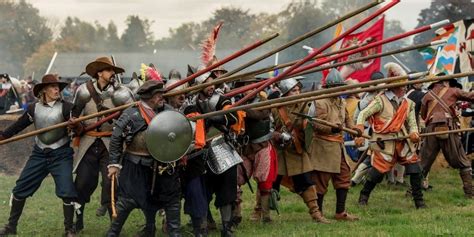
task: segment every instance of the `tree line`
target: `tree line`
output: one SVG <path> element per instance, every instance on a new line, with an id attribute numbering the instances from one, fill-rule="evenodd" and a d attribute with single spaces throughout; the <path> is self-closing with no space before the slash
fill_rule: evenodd
<path id="1" fill-rule="evenodd" d="M 341 0 L 337 1 L 325 0 L 295 0 L 288 4 L 282 11 L 273 13 L 252 13 L 248 10 L 236 7 L 222 7 L 209 14 L 209 18 L 201 22 L 186 22 L 175 28 L 170 28 L 168 37 L 156 39 L 151 29 L 151 24 L 161 24 L 153 22 L 143 16 L 131 15 L 125 19 L 126 25 L 125 30 L 119 35 L 115 22 L 88 22 L 75 17 L 68 17 L 57 28 L 31 4 L 24 0 L 17 1 L 7 0 L 0 2 L 0 70 L 11 74 L 28 75 L 34 72 L 43 74 L 54 51 L 63 52 L 149 52 L 162 49 L 191 50 L 199 51 L 201 42 L 218 22 L 225 21 L 218 38 L 217 49 L 238 49 L 278 31 L 280 36 L 264 46 L 268 50 L 289 41 L 338 17 L 363 5 L 368 4 L 372 0 Z M 420 12 L 418 20 L 420 26 L 447 18 L 454 21 L 470 16 L 474 9 L 470 0 L 434 0 L 429 7 Z M 303 58 L 307 53 L 301 46 L 319 47 L 333 38 L 333 28 L 310 38 L 282 52 L 281 62 Z M 398 55 L 407 65 L 412 65 L 414 69 L 423 70 L 425 66 L 416 51 Z M 385 21 L 385 38 L 405 31 L 398 20 Z M 365 16 L 376 10 L 375 8 L 344 22 L 344 28 L 349 28 Z M 401 40 L 385 46 L 385 50 L 402 47 L 412 43 L 408 40 Z M 415 37 L 415 43 L 426 42 L 433 34 L 425 34 Z"/>

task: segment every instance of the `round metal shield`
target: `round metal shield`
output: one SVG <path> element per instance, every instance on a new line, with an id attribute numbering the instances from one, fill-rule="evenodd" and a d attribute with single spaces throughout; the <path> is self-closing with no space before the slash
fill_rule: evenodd
<path id="1" fill-rule="evenodd" d="M 145 134 L 145 138 L 146 146 L 151 155 L 157 160 L 161 162 L 167 163 L 179 160 L 183 156 L 186 154 L 193 140 L 193 133 L 191 124 L 185 116 L 179 112 L 171 110 L 165 110 L 154 117 L 150 123 Z"/>

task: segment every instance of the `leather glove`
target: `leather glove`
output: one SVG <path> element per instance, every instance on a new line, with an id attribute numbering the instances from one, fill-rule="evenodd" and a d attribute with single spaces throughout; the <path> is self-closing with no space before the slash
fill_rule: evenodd
<path id="1" fill-rule="evenodd" d="M 279 91 L 275 91 L 271 93 L 267 98 L 269 100 L 279 98 L 281 96 L 281 92 Z"/>
<path id="2" fill-rule="evenodd" d="M 410 141 L 414 143 L 419 143 L 420 141 L 420 137 L 418 132 L 412 132 L 414 133 L 410 133 L 409 136 Z"/>
<path id="3" fill-rule="evenodd" d="M 363 137 L 356 137 L 354 140 L 354 142 L 356 146 L 356 147 L 360 147 L 364 146 L 365 142 L 365 138 Z"/>
<path id="4" fill-rule="evenodd" d="M 211 125 L 226 125 L 226 122 L 225 115 L 217 115 L 219 116 L 214 116 L 207 119 L 206 119 L 207 121 L 205 122 L 207 122 Z"/>
<path id="5" fill-rule="evenodd" d="M 332 133 L 340 133 L 342 130 L 342 124 L 336 124 L 340 127 L 332 127 L 331 130 Z"/>

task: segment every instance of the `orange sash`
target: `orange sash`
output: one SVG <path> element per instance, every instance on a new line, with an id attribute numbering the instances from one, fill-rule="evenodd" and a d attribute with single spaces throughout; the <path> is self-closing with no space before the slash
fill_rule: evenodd
<path id="1" fill-rule="evenodd" d="M 246 112 L 244 111 L 236 111 L 237 117 L 237 123 L 231 126 L 232 131 L 237 135 L 243 134 L 245 131 L 245 122 Z M 227 105 L 222 108 L 225 110 L 232 107 L 232 105 Z"/>
<path id="2" fill-rule="evenodd" d="M 409 104 L 407 99 L 404 99 L 397 111 L 396 111 L 391 119 L 387 121 L 385 121 L 381 118 L 379 116 L 375 115 L 370 119 L 370 121 L 374 130 L 374 132 L 381 134 L 394 133 L 399 132 L 404 124 L 409 112 L 409 108 L 408 106 Z M 384 109 L 386 103 L 384 101 Z"/>
<path id="3" fill-rule="evenodd" d="M 195 148 L 198 149 L 202 149 L 206 144 L 206 139 L 205 124 L 204 119 L 200 119 L 196 121 L 195 134 Z M 189 114 L 185 116 L 188 118 L 189 118 L 200 115 L 200 113 L 194 112 Z"/>

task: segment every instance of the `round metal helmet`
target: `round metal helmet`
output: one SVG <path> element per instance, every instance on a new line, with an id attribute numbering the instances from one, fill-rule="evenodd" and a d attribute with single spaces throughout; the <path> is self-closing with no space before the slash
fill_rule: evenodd
<path id="1" fill-rule="evenodd" d="M 171 79 L 167 80 L 166 85 L 165 83 L 165 88 L 166 88 L 180 81 L 179 79 Z M 173 91 L 177 91 L 187 88 L 187 83 L 183 84 L 179 86 L 174 88 L 175 89 L 169 90 L 173 92 Z"/>
<path id="2" fill-rule="evenodd" d="M 122 85 L 121 85 L 113 91 L 111 98 L 112 102 L 116 107 L 130 103 L 134 101 L 135 101 L 132 90 L 129 88 Z"/>
<path id="3" fill-rule="evenodd" d="M 327 76 L 326 79 L 324 86 L 325 88 L 339 86 L 346 85 L 346 83 L 344 80 L 344 79 L 340 73 L 337 69 L 331 69 L 331 70 Z"/>
<path id="4" fill-rule="evenodd" d="M 212 73 L 211 72 L 207 72 L 195 78 L 194 83 L 194 85 L 199 85 L 203 83 L 210 77 Z M 200 66 L 197 71 L 200 71 L 204 69 L 205 68 L 204 66 Z"/>
<path id="5" fill-rule="evenodd" d="M 193 140 L 193 130 L 190 121 L 183 114 L 173 110 L 165 110 L 154 117 L 150 123 L 145 134 L 145 138 L 146 146 L 151 155 L 157 160 L 161 162 L 167 163 L 179 160 L 183 156 L 186 154 Z"/>
<path id="6" fill-rule="evenodd" d="M 172 69 L 169 73 L 168 79 L 170 80 L 173 79 L 178 79 L 178 80 L 182 78 L 180 72 L 178 70 L 174 69 Z"/>
<path id="7" fill-rule="evenodd" d="M 304 77 L 300 76 L 297 77 L 294 77 L 283 80 L 279 82 L 278 86 L 283 96 L 284 95 L 286 94 L 290 91 L 297 85 L 299 84 L 301 88 L 302 84 L 297 80 L 304 79 Z"/>

